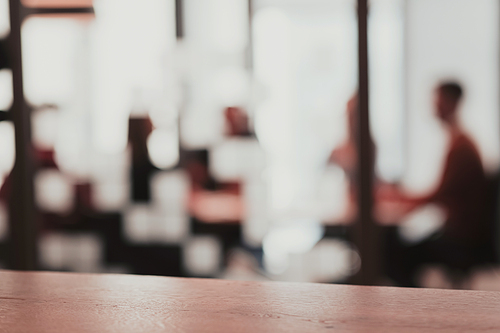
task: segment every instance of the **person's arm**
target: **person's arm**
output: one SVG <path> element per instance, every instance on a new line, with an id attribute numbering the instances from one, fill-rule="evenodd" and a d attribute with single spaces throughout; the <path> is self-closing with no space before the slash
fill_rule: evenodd
<path id="1" fill-rule="evenodd" d="M 480 161 L 478 161 L 478 157 L 470 148 L 465 145 L 458 145 L 451 150 L 447 157 L 441 179 L 435 190 L 430 193 L 430 194 L 418 197 L 407 197 L 403 200 L 415 208 L 421 205 L 433 202 L 436 203 L 445 203 L 459 191 L 463 191 L 462 186 L 469 182 L 469 178 L 477 173 L 475 169 L 479 167 L 480 169 Z"/>

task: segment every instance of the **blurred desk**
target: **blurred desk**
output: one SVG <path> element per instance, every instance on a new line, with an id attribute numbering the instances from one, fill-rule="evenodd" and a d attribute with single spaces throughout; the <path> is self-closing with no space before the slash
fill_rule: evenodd
<path id="1" fill-rule="evenodd" d="M 247 282 L 124 275 L 102 275 L 40 272 L 30 273 L 3 271 L 0 275 L 0 332 L 7 332 L 459 332 L 471 331 L 480 332 L 500 332 L 500 293 L 489 292 L 438 290 L 265 282 Z"/>

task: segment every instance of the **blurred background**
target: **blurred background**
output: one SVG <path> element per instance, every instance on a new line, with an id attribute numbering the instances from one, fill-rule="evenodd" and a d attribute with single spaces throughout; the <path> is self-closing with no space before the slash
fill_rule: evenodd
<path id="1" fill-rule="evenodd" d="M 359 212 L 356 178 L 356 136 L 355 102 L 360 74 L 357 1 L 351 0 L 0 0 L 0 146 L 0 268 L 87 272 L 128 273 L 236 279 L 352 283 L 365 262 L 355 233 Z M 376 154 L 372 172 L 376 183 L 398 187 L 417 196 L 436 188 L 445 160 L 448 135 L 434 115 L 433 92 L 437 83 L 448 79 L 459 80 L 466 91 L 460 116 L 464 128 L 476 144 L 487 176 L 496 180 L 500 159 L 499 92 L 500 8 L 497 0 L 371 0 L 368 4 L 369 121 Z M 384 232 L 395 231 L 403 241 L 416 244 L 440 229 L 445 221 L 442 210 L 434 205 L 423 206 L 406 215 L 398 214 L 397 206 L 374 201 L 373 223 L 379 231 L 370 236 L 377 237 L 377 284 L 395 285 L 385 271 L 386 256 Z M 500 265 L 494 260 L 471 263 L 460 287 L 476 289 L 500 289 Z M 422 287 L 455 287 L 444 266 L 429 267 L 419 280 Z M 496 213 L 490 223 L 498 225 Z"/>

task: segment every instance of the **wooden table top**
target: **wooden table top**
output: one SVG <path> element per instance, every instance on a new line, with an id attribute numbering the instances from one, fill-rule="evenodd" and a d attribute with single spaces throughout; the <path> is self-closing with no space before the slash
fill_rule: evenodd
<path id="1" fill-rule="evenodd" d="M 0 332 L 353 332 L 500 332 L 500 293 L 489 292 L 418 289 L 268 282 L 248 282 L 144 276 L 0 271 Z"/>

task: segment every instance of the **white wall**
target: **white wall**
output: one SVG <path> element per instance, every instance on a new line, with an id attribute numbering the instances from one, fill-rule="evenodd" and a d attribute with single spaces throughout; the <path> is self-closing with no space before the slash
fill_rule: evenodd
<path id="1" fill-rule="evenodd" d="M 408 159 L 405 183 L 413 191 L 425 191 L 430 189 L 440 176 L 447 137 L 433 115 L 433 89 L 438 81 L 447 78 L 456 78 L 463 83 L 466 96 L 463 104 L 462 121 L 464 126 L 471 134 L 478 144 L 485 166 L 489 170 L 494 170 L 498 165 L 500 158 L 499 146 L 498 91 L 499 70 L 498 65 L 498 18 L 499 10 L 497 0 L 408 0 L 407 5 L 407 67 Z"/>

